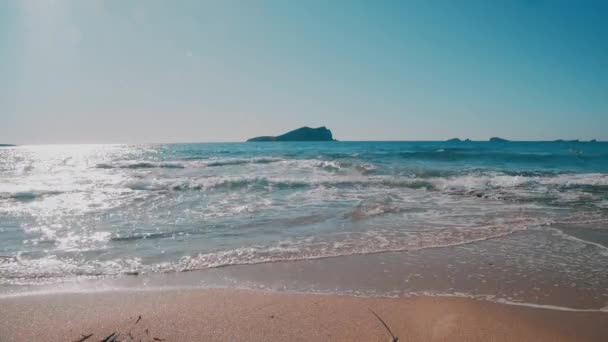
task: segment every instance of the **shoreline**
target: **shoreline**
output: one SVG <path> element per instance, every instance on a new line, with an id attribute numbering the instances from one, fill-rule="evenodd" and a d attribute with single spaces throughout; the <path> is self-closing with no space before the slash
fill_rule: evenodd
<path id="1" fill-rule="evenodd" d="M 0 340 L 5 341 L 35 340 L 41 336 L 48 341 L 76 340 L 92 333 L 91 340 L 96 341 L 116 332 L 126 341 L 141 341 L 252 340 L 310 340 L 319 341 L 332 340 L 386 341 L 390 336 L 369 310 L 376 312 L 402 341 L 485 341 L 489 340 L 502 341 L 524 340 L 545 341 L 601 341 L 608 333 L 608 312 L 577 312 L 518 306 L 460 297 L 420 296 L 393 298 L 375 298 L 328 294 L 324 295 L 237 289 L 175 289 L 139 290 L 134 289 L 129 291 L 42 294 L 0 298 Z"/>
<path id="2" fill-rule="evenodd" d="M 438 293 L 430 291 L 411 292 L 398 295 L 375 295 L 351 293 L 302 291 L 268 289 L 263 287 L 255 288 L 233 286 L 229 287 L 220 286 L 214 287 L 179 285 L 178 286 L 156 287 L 117 287 L 113 288 L 107 287 L 91 289 L 78 289 L 73 287 L 69 289 L 63 289 L 20 291 L 5 293 L 0 292 L 0 301 L 23 298 L 51 296 L 92 295 L 106 295 L 114 293 L 119 294 L 164 292 L 197 291 L 217 291 L 256 292 L 269 294 L 290 295 L 348 297 L 373 300 L 395 300 L 421 298 L 434 298 L 461 299 L 510 306 L 544 310 L 581 313 L 608 313 L 608 305 L 600 308 L 579 308 L 556 305 L 514 301 L 496 297 L 496 295 L 489 294 L 485 295 L 481 294 L 477 295 L 464 293 Z M 104 280 L 92 280 L 99 282 Z"/>
<path id="3" fill-rule="evenodd" d="M 533 260 L 537 255 L 517 247 L 525 240 L 533 239 L 544 243 L 539 248 L 546 250 L 558 248 L 571 241 L 552 235 L 545 229 L 523 231 L 503 238 L 486 240 L 472 245 L 428 249 L 404 252 L 390 252 L 317 259 L 238 265 L 183 272 L 164 272 L 89 278 L 85 277 L 63 282 L 35 285 L 10 285 L 0 286 L 0 298 L 59 293 L 93 293 L 137 291 L 226 289 L 261 290 L 292 294 L 346 295 L 367 298 L 404 298 L 424 296 L 469 298 L 504 304 L 576 312 L 608 312 L 608 289 L 605 285 L 605 276 L 582 263 L 576 273 L 564 272 L 558 266 L 560 260 L 547 259 L 541 264 L 521 264 L 520 260 Z M 588 248 L 597 248 L 585 243 Z"/>

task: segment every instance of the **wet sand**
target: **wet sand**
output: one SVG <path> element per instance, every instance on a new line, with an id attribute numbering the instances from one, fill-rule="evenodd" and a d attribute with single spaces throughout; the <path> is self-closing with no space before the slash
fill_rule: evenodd
<path id="1" fill-rule="evenodd" d="M 228 289 L 201 289 L 195 290 L 120 291 L 89 293 L 49 294 L 0 298 L 0 341 L 77 341 L 85 336 L 92 334 L 86 341 L 99 341 L 113 333 L 120 334 L 117 340 L 127 341 L 389 341 L 389 334 L 370 310 L 377 312 L 401 341 L 604 341 L 608 335 L 608 312 L 572 312 L 506 305 L 471 299 L 442 297 L 375 298 L 329 295 L 299 294 Z"/>

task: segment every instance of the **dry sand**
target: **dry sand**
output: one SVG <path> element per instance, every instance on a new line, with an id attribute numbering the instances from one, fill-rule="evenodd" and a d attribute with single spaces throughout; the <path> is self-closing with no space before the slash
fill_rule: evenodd
<path id="1" fill-rule="evenodd" d="M 115 292 L 37 295 L 0 298 L 0 341 L 77 341 L 84 335 L 94 334 L 85 341 L 98 341 L 115 332 L 119 335 L 117 341 L 390 341 L 389 334 L 369 309 L 380 315 L 401 341 L 608 341 L 608 313 L 571 312 L 506 305 L 471 299 L 438 297 L 384 298 L 361 298 L 345 296 L 296 294 L 224 289 L 195 290 L 123 291 Z"/>

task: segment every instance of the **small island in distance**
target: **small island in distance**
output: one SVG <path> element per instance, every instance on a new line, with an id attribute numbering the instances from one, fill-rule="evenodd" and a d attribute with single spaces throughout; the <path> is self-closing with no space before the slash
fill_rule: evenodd
<path id="1" fill-rule="evenodd" d="M 498 137 L 493 137 L 488 140 L 490 142 L 504 143 L 507 142 L 520 142 L 522 141 L 518 141 L 510 140 Z M 574 143 L 585 142 L 578 139 L 570 140 L 559 139 L 555 140 L 549 141 L 546 142 L 565 143 Z M 468 139 L 463 140 L 459 138 L 450 138 L 452 139 L 447 139 L 446 142 L 458 143 L 461 142 L 472 142 L 472 140 Z M 594 143 L 598 142 L 597 139 L 592 139 L 587 142 Z"/>
<path id="2" fill-rule="evenodd" d="M 311 128 L 306 126 L 291 131 L 281 135 L 277 136 L 263 136 L 252 138 L 247 140 L 247 142 L 273 142 L 296 141 L 337 141 L 333 139 L 332 132 L 324 126 L 316 128 Z"/>
<path id="3" fill-rule="evenodd" d="M 447 142 L 471 142 L 471 140 L 467 138 L 468 139 L 462 140 L 458 138 L 450 138 L 452 139 L 448 139 Z"/>
<path id="4" fill-rule="evenodd" d="M 452 138 L 445 141 L 449 142 L 453 142 L 455 143 L 462 142 L 472 142 L 472 140 L 467 138 L 463 140 L 459 138 Z M 510 140 L 505 139 L 497 137 L 493 137 L 489 139 L 489 142 L 509 142 Z"/>
<path id="5" fill-rule="evenodd" d="M 17 145 L 11 144 L 0 144 L 0 147 L 13 147 Z"/>

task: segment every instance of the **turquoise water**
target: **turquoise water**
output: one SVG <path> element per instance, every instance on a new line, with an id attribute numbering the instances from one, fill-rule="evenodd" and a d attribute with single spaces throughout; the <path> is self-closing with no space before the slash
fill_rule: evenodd
<path id="1" fill-rule="evenodd" d="M 581 244 L 586 248 L 545 249 L 563 264 L 561 268 L 575 272 L 583 258 L 590 269 L 606 269 L 608 252 L 604 239 L 608 220 L 608 143 L 490 142 L 345 142 L 295 143 L 213 143 L 187 144 L 26 146 L 0 148 L 0 285 L 29 286 L 80 279 L 135 274 L 197 270 L 229 265 L 302 260 L 393 251 L 417 251 L 432 248 L 448 248 L 508 237 L 537 227 L 586 226 L 573 235 L 564 229 L 556 239 Z M 519 248 L 532 248 L 539 243 L 532 238 Z"/>

